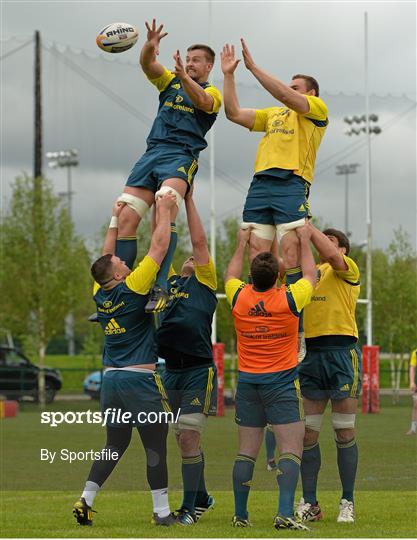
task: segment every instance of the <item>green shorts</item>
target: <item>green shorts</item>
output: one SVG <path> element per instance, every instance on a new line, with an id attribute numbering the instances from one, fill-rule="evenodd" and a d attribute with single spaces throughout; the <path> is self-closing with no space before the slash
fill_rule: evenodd
<path id="1" fill-rule="evenodd" d="M 355 345 L 348 348 L 334 347 L 318 348 L 307 348 L 307 353 L 304 359 L 299 365 L 299 372 L 301 391 L 303 396 L 312 400 L 321 400 L 326 399 L 339 400 L 351 397 L 358 398 L 361 390 L 361 350 Z"/>
<path id="2" fill-rule="evenodd" d="M 262 374 L 259 382 L 248 382 L 247 374 L 240 373 L 236 393 L 236 411 L 235 420 L 238 425 L 245 427 L 264 427 L 268 424 L 274 425 L 287 424 L 304 420 L 304 411 L 296 368 L 287 371 L 270 374 L 270 382 L 260 382 L 266 380 Z"/>
<path id="3" fill-rule="evenodd" d="M 217 412 L 217 372 L 215 364 L 206 366 L 202 366 L 186 369 L 172 370 L 166 369 L 163 375 L 163 383 L 167 393 L 170 406 L 176 416 L 179 409 L 181 414 L 202 413 L 206 415 L 211 415 L 215 416 Z"/>
<path id="4" fill-rule="evenodd" d="M 253 178 L 246 199 L 243 212 L 243 221 L 248 223 L 252 222 L 269 225 L 275 225 L 294 222 L 307 217 L 311 217 L 308 199 L 309 191 L 309 184 L 300 177 L 293 174 L 286 179 L 267 175 L 258 175 Z"/>
<path id="5" fill-rule="evenodd" d="M 133 187 L 142 187 L 150 190 L 154 193 L 159 189 L 164 180 L 171 178 L 181 178 L 188 184 L 187 191 L 191 187 L 198 169 L 198 164 L 194 157 L 182 149 L 172 145 L 158 145 L 147 150 L 137 162 L 134 166 L 126 182 L 126 186 Z"/>
<path id="6" fill-rule="evenodd" d="M 147 424 L 146 417 L 149 413 L 155 413 L 170 412 L 167 397 L 159 374 L 155 372 L 153 373 L 147 373 L 119 370 L 104 371 L 100 396 L 100 406 L 103 416 L 106 410 L 113 409 L 117 412 L 113 415 L 107 415 L 106 420 L 106 425 L 113 427 L 125 427 L 130 424 L 134 426 Z M 127 423 L 121 419 L 121 414 L 130 412 L 130 421 Z M 155 415 L 151 415 L 149 423 L 155 423 Z M 125 419 L 129 417 L 129 415 L 125 415 Z"/>

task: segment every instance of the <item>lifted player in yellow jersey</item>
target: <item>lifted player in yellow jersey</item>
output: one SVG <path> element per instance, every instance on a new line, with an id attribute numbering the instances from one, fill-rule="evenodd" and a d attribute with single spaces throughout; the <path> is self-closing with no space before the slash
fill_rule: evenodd
<path id="1" fill-rule="evenodd" d="M 412 393 L 413 402 L 412 415 L 412 419 L 410 429 L 405 435 L 416 435 L 417 427 L 417 392 L 416 377 L 417 355 L 417 349 L 414 349 L 411 354 L 410 359 L 409 367 L 409 371 L 410 389 Z"/>
<path id="2" fill-rule="evenodd" d="M 254 176 L 249 189 L 243 212 L 243 228 L 251 227 L 252 231 L 249 249 L 250 262 L 260 252 L 269 251 L 276 234 L 279 241 L 287 277 L 287 284 L 295 283 L 301 276 L 299 265 L 299 242 L 294 229 L 303 225 L 306 218 L 310 216 L 308 198 L 309 190 L 313 179 L 316 155 L 328 123 L 328 113 L 326 105 L 319 97 L 319 85 L 313 77 L 299 74 L 294 75 L 289 85 L 268 74 L 255 64 L 244 41 L 241 39 L 243 59 L 246 67 L 272 96 L 283 104 L 260 110 L 240 107 L 235 86 L 234 73 L 240 60 L 236 59 L 233 46 L 225 45 L 221 54 L 221 65 L 224 76 L 224 100 L 226 116 L 229 120 L 253 131 L 266 132 L 259 144 L 254 169 Z M 300 318 L 300 333 L 302 333 L 302 318 Z"/>
<path id="3" fill-rule="evenodd" d="M 353 495 L 358 459 L 358 450 L 355 439 L 355 416 L 361 385 L 361 356 L 356 344 L 358 336 L 355 314 L 356 305 L 360 290 L 359 270 L 355 262 L 347 256 L 350 249 L 349 241 L 345 234 L 335 229 L 327 229 L 322 233 L 309 223 L 307 227 L 311 229 L 311 240 L 320 255 L 320 263 L 318 267 L 320 278 L 309 305 L 305 308 L 305 329 L 307 353 L 305 358 L 299 366 L 300 387 L 303 396 L 306 419 L 306 429 L 301 469 L 303 496 L 298 507 L 298 516 L 305 521 L 317 521 L 323 516 L 317 500 L 317 482 L 321 461 L 318 439 L 324 412 L 330 398 L 332 411 L 332 421 L 337 449 L 337 461 L 342 487 L 342 493 L 337 522 L 354 523 L 354 500 Z"/>

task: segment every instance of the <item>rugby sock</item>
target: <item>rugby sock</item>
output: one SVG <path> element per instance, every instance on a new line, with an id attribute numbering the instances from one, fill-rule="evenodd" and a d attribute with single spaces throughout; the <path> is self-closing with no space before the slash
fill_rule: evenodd
<path id="1" fill-rule="evenodd" d="M 342 484 L 342 498 L 354 502 L 353 494 L 357 468 L 358 462 L 358 448 L 355 439 L 353 439 L 346 443 L 341 443 L 336 440 L 337 452 L 337 461 L 340 479 Z"/>
<path id="2" fill-rule="evenodd" d="M 157 514 L 160 518 L 166 517 L 170 514 L 170 510 L 168 498 L 168 487 L 162 489 L 152 490 L 151 491 L 153 503 L 153 512 Z"/>
<path id="3" fill-rule="evenodd" d="M 242 454 L 238 454 L 234 464 L 233 473 L 233 485 L 235 504 L 235 516 L 244 519 L 248 519 L 247 504 L 256 460 L 253 458 Z"/>
<path id="4" fill-rule="evenodd" d="M 157 424 L 150 424 L 142 425 L 137 428 L 144 448 L 146 453 L 146 468 L 147 480 L 151 490 L 164 490 L 168 484 L 168 480 L 167 463 L 166 459 L 167 453 L 166 440 L 168 432 L 168 423 L 159 423 Z"/>
<path id="5" fill-rule="evenodd" d="M 294 514 L 294 498 L 300 470 L 300 464 L 301 460 L 295 455 L 291 453 L 285 453 L 280 455 L 278 462 L 278 469 L 277 480 L 279 488 L 279 497 L 278 514 L 283 517 L 292 517 Z"/>
<path id="6" fill-rule="evenodd" d="M 317 503 L 317 484 L 318 476 L 321 465 L 321 455 L 319 443 L 317 443 L 311 446 L 304 446 L 301 464 L 301 476 L 303 492 L 303 497 L 306 503 L 314 505 Z"/>
<path id="7" fill-rule="evenodd" d="M 288 269 L 286 269 L 285 277 L 285 281 L 286 285 L 294 284 L 295 283 L 300 279 L 303 277 L 302 271 L 300 266 L 299 266 Z M 299 333 L 304 332 L 303 319 L 303 309 L 300 313 L 299 320 Z"/>
<path id="8" fill-rule="evenodd" d="M 275 457 L 276 442 L 274 432 L 268 429 L 266 430 L 265 439 L 266 453 L 267 461 L 273 461 Z"/>
<path id="9" fill-rule="evenodd" d="M 87 481 L 85 485 L 84 490 L 82 493 L 81 497 L 85 499 L 87 505 L 91 507 L 93 506 L 93 503 L 96 496 L 100 488 L 100 486 L 96 483 L 91 481 Z"/>
<path id="10" fill-rule="evenodd" d="M 195 512 L 195 502 L 200 479 L 204 466 L 201 453 L 200 455 L 189 457 L 182 457 L 182 467 L 183 489 L 184 490 L 183 497 L 182 507 L 187 509 L 191 512 Z"/>
<path id="11" fill-rule="evenodd" d="M 205 483 L 205 477 L 204 473 L 205 467 L 205 461 L 204 454 L 205 453 L 201 452 L 202 464 L 202 469 L 200 478 L 196 497 L 195 501 L 195 505 L 198 506 L 201 504 L 205 504 L 207 502 L 208 494 Z"/>
<path id="12" fill-rule="evenodd" d="M 125 262 L 127 266 L 132 270 L 137 256 L 137 240 L 136 236 L 132 237 L 121 237 L 117 239 L 116 244 L 116 248 L 115 255 Z"/>
<path id="13" fill-rule="evenodd" d="M 169 271 L 177 244 L 177 232 L 175 223 L 171 223 L 171 233 L 169 246 L 166 254 L 161 264 L 160 269 L 157 276 L 155 284 L 160 286 L 162 289 L 166 290 Z"/>

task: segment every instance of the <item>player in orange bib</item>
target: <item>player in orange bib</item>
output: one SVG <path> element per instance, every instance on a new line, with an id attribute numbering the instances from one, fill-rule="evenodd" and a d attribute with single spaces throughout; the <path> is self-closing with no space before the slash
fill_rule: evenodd
<path id="1" fill-rule="evenodd" d="M 236 397 L 236 419 L 239 435 L 239 451 L 233 468 L 233 480 L 235 503 L 235 513 L 232 524 L 237 527 L 246 527 L 251 525 L 248 518 L 247 503 L 256 459 L 262 444 L 265 426 L 270 423 L 276 437 L 280 455 L 277 466 L 277 479 L 280 493 L 278 512 L 274 522 L 275 528 L 309 530 L 294 518 L 293 508 L 295 491 L 299 475 L 304 433 L 304 414 L 297 371 L 297 350 L 299 313 L 310 300 L 316 278 L 315 265 L 309 243 L 310 233 L 308 227 L 304 226 L 296 230 L 301 246 L 301 264 L 304 277 L 295 283 L 277 288 L 278 260 L 269 252 L 262 252 L 253 259 L 250 267 L 253 284 L 246 284 L 239 279 L 242 273 L 243 260 L 250 233 L 247 229 L 239 231 L 237 248 L 226 273 L 226 295 L 232 310 L 237 338 L 239 376 Z"/>

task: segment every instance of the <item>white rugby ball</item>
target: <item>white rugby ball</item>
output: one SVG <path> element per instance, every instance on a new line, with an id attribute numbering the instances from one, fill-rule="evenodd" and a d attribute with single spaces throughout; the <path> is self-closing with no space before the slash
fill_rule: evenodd
<path id="1" fill-rule="evenodd" d="M 127 23 L 113 23 L 103 28 L 100 32 L 96 39 L 97 45 L 104 51 L 111 53 L 119 53 L 127 50 L 134 46 L 138 38 L 138 32 L 135 27 Z"/>

